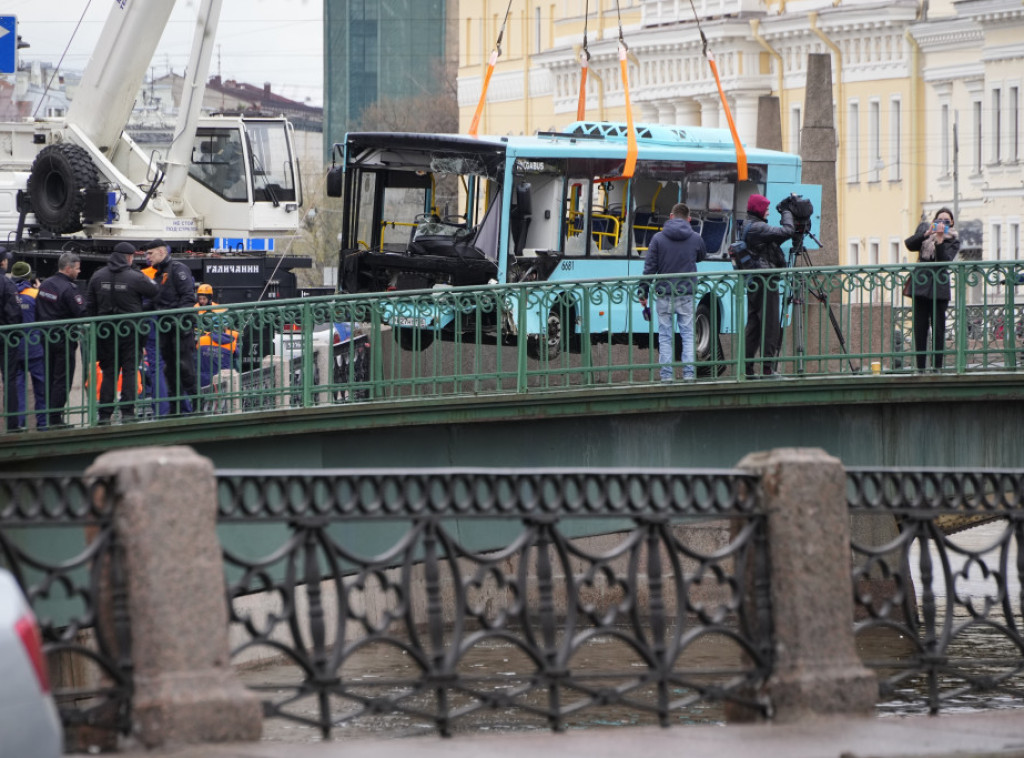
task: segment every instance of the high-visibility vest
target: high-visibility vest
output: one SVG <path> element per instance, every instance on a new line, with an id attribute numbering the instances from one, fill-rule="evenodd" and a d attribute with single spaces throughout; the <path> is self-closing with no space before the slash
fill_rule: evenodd
<path id="1" fill-rule="evenodd" d="M 102 383 L 103 373 L 99 363 L 97 361 L 96 366 L 97 385 L 96 390 L 97 400 L 99 399 L 100 389 Z M 143 379 L 140 371 L 136 371 L 137 381 L 137 396 L 141 396 L 144 390 Z M 118 371 L 117 394 L 121 395 L 123 384 L 123 372 Z M 85 386 L 88 387 L 88 376 L 85 377 Z"/>
<path id="2" fill-rule="evenodd" d="M 239 335 L 239 331 L 226 329 L 217 331 L 207 332 L 203 333 L 200 337 L 198 343 L 199 347 L 208 346 L 216 346 L 228 350 L 232 353 L 236 352 Z"/>

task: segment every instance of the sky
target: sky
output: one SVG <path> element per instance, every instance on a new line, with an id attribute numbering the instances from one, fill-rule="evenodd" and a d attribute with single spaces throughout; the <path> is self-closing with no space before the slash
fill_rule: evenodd
<path id="1" fill-rule="evenodd" d="M 323 104 L 323 37 L 322 18 L 323 0 L 223 0 L 210 74 L 259 86 L 270 81 L 273 91 L 286 97 L 318 106 Z M 31 47 L 20 51 L 19 60 L 24 63 L 37 60 L 56 64 L 67 49 L 62 70 L 82 70 L 87 63 L 108 14 L 118 0 L 4 0 L 0 15 L 12 15 L 18 18 L 18 33 Z M 184 72 L 191 46 L 199 0 L 177 0 L 151 66 L 152 73 L 159 77 L 171 70 L 180 74 Z"/>

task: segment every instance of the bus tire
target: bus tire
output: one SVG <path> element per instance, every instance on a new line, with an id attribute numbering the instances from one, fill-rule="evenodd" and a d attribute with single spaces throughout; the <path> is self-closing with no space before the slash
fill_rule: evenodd
<path id="1" fill-rule="evenodd" d="M 694 318 L 694 344 L 696 361 L 709 364 L 697 367 L 697 375 L 701 377 L 716 377 L 722 374 L 726 369 L 724 361 L 724 353 L 719 331 L 713 331 L 713 321 L 711 315 L 711 304 L 706 298 L 698 305 Z"/>
<path id="2" fill-rule="evenodd" d="M 574 323 L 575 319 L 575 312 L 570 305 L 555 305 L 548 314 L 547 323 L 547 331 L 546 335 L 536 334 L 529 334 L 527 340 L 527 353 L 529 357 L 539 360 L 550 360 L 559 356 L 563 350 L 568 350 L 573 342 L 566 331 L 566 325 Z M 566 314 L 566 318 L 563 322 L 562 313 Z"/>
<path id="3" fill-rule="evenodd" d="M 407 351 L 415 351 L 424 350 L 430 347 L 434 340 L 434 332 L 429 330 L 417 329 L 405 327 L 393 327 L 392 331 L 395 339 L 401 349 Z"/>
<path id="4" fill-rule="evenodd" d="M 99 174 L 88 152 L 76 145 L 68 143 L 56 143 L 43 148 L 33 161 L 27 185 L 27 192 L 36 221 L 41 227 L 55 234 L 70 234 L 83 229 L 82 214 L 85 209 L 86 191 L 99 187 Z"/>

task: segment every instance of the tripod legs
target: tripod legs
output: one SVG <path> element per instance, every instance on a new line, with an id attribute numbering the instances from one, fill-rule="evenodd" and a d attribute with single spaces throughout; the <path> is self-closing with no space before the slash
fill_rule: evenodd
<path id="1" fill-rule="evenodd" d="M 808 293 L 826 308 L 831 326 L 836 336 L 842 354 L 849 356 L 847 345 L 838 320 L 832 308 L 826 293 L 813 273 L 799 273 L 795 266 L 798 256 L 808 270 L 812 271 L 813 267 L 809 257 L 801 242 L 795 239 L 790 254 L 788 285 L 789 291 L 786 300 L 786 309 L 794 307 L 792 315 L 793 322 L 794 352 L 797 358 L 796 373 L 803 374 L 805 370 L 806 340 L 804 304 Z M 859 373 L 861 366 L 855 366 L 851 359 L 847 358 L 851 373 Z"/>

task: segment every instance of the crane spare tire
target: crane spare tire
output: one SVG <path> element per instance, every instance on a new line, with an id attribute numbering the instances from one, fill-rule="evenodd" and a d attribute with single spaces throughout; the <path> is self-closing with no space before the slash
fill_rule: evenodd
<path id="1" fill-rule="evenodd" d="M 43 148 L 33 162 L 27 186 L 27 191 L 37 223 L 43 228 L 55 234 L 69 234 L 82 230 L 82 214 L 85 207 L 87 190 L 99 187 L 99 174 L 87 151 L 77 145 L 66 143 L 58 143 Z"/>

